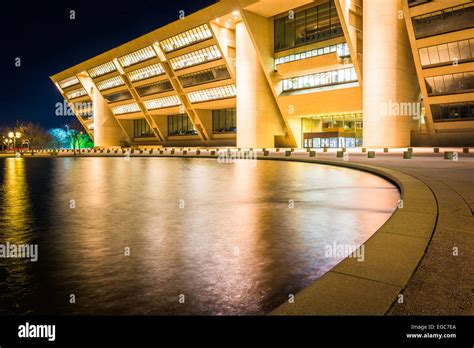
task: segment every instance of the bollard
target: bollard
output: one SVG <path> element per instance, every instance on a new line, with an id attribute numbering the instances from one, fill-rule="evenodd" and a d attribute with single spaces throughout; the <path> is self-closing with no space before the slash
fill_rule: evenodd
<path id="1" fill-rule="evenodd" d="M 389 149 L 388 148 L 384 148 L 383 151 L 384 153 L 388 153 L 389 151 Z"/>
<path id="2" fill-rule="evenodd" d="M 411 159 L 412 157 L 412 152 L 410 151 L 404 151 L 403 154 L 403 159 Z"/>
<path id="3" fill-rule="evenodd" d="M 450 151 L 446 151 L 445 153 L 444 151 L 444 159 L 449 160 L 453 160 L 454 156 L 454 152 Z"/>
<path id="4" fill-rule="evenodd" d="M 433 148 L 433 150 L 434 153 L 439 153 L 440 151 L 441 150 L 437 147 Z"/>
<path id="5" fill-rule="evenodd" d="M 316 157 L 316 151 L 311 150 L 310 152 L 309 150 L 309 157 Z"/>
<path id="6" fill-rule="evenodd" d="M 269 156 L 269 151 L 268 150 L 264 150 L 263 152 L 264 156 Z"/>
<path id="7" fill-rule="evenodd" d="M 464 147 L 463 149 L 463 153 L 468 154 L 470 150 L 469 147 Z"/>
<path id="8" fill-rule="evenodd" d="M 337 158 L 342 158 L 344 155 L 344 151 L 337 151 Z"/>
<path id="9" fill-rule="evenodd" d="M 368 158 L 375 158 L 375 151 L 369 151 L 368 154 Z"/>

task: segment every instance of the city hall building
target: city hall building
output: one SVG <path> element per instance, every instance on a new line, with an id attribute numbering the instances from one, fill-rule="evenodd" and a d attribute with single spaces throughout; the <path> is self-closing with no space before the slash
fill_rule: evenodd
<path id="1" fill-rule="evenodd" d="M 236 146 L 244 148 L 301 147 L 396 147 L 434 145 L 473 146 L 474 142 L 474 3 L 468 0 L 222 0 L 208 7 L 52 76 L 52 80 L 97 146 Z"/>

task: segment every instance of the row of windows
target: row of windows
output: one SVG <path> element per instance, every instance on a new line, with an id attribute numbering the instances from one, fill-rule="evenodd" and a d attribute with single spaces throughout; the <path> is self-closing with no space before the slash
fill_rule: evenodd
<path id="1" fill-rule="evenodd" d="M 173 86 L 169 80 L 165 80 L 157 82 L 141 86 L 136 88 L 137 91 L 140 96 L 145 96 L 164 92 L 168 91 L 173 90 Z"/>
<path id="2" fill-rule="evenodd" d="M 230 75 L 225 65 L 221 65 L 213 68 L 197 72 L 179 76 L 179 79 L 183 87 L 188 87 L 201 84 L 224 79 L 230 78 Z"/>
<path id="3" fill-rule="evenodd" d="M 181 101 L 178 96 L 174 95 L 176 96 L 171 96 L 145 101 L 144 103 L 147 109 L 150 110 L 164 108 L 180 105 L 181 105 Z"/>
<path id="4" fill-rule="evenodd" d="M 88 70 L 88 74 L 93 78 L 95 78 L 106 74 L 116 70 L 116 67 L 114 63 L 112 62 L 108 62 Z"/>
<path id="5" fill-rule="evenodd" d="M 137 119 L 133 120 L 133 130 L 134 138 L 145 137 L 150 137 L 154 136 L 152 130 L 149 125 L 145 119 Z"/>
<path id="6" fill-rule="evenodd" d="M 343 34 L 336 8 L 333 0 L 315 7 L 295 13 L 291 13 L 285 17 L 276 19 L 274 23 L 275 40 L 274 45 L 275 51 L 281 50 L 324 40 L 335 37 L 342 36 Z"/>
<path id="7" fill-rule="evenodd" d="M 408 0 L 408 4 L 410 7 L 419 5 L 429 2 L 433 1 L 431 0 Z"/>
<path id="8" fill-rule="evenodd" d="M 112 110 L 113 114 L 116 115 L 131 113 L 140 111 L 138 104 L 134 103 L 129 103 L 131 104 L 127 104 L 119 106 L 113 107 Z"/>
<path id="9" fill-rule="evenodd" d="M 164 74 L 164 70 L 160 62 L 159 64 L 155 64 L 139 69 L 129 72 L 127 75 L 132 82 L 134 82 L 145 79 Z"/>
<path id="10" fill-rule="evenodd" d="M 119 86 L 124 85 L 125 83 L 122 78 L 121 76 L 116 76 L 109 79 L 101 81 L 96 83 L 98 89 L 101 91 Z"/>
<path id="11" fill-rule="evenodd" d="M 236 91 L 235 85 L 231 84 L 233 85 L 229 85 L 218 87 L 197 91 L 189 93 L 188 96 L 191 102 L 194 103 L 202 102 L 211 100 L 222 99 L 226 98 L 235 97 Z"/>
<path id="12" fill-rule="evenodd" d="M 473 72 L 469 72 L 453 74 L 449 74 L 438 76 L 425 78 L 426 85 L 428 92 L 429 96 L 436 95 L 447 94 L 461 92 L 466 92 L 474 90 L 474 70 Z"/>
<path id="13" fill-rule="evenodd" d="M 221 58 L 221 54 L 219 50 L 216 45 L 208 47 L 174 58 L 169 60 L 173 69 L 177 70 L 196 65 Z"/>
<path id="14" fill-rule="evenodd" d="M 90 111 L 88 112 L 80 113 L 81 118 L 84 120 L 88 120 L 92 118 L 93 118 L 93 114 L 92 111 Z"/>
<path id="15" fill-rule="evenodd" d="M 420 60 L 423 67 L 434 65 L 449 64 L 456 62 L 460 62 L 474 58 L 474 38 L 469 40 L 465 40 L 443 44 L 431 46 L 419 49 Z"/>
<path id="16" fill-rule="evenodd" d="M 212 110 L 213 122 L 213 133 L 217 133 L 237 132 L 236 113 L 236 108 L 228 108 L 230 109 Z"/>
<path id="17" fill-rule="evenodd" d="M 322 86 L 326 86 L 344 83 L 355 82 L 357 81 L 357 77 L 354 67 L 341 69 L 309 75 L 287 79 L 283 80 L 283 91 L 287 91 L 311 88 Z"/>
<path id="18" fill-rule="evenodd" d="M 86 95 L 87 93 L 85 89 L 81 87 L 81 88 L 74 90 L 66 94 L 68 99 L 72 99 L 80 97 Z"/>
<path id="19" fill-rule="evenodd" d="M 127 90 L 123 91 L 122 91 L 106 95 L 103 97 L 109 102 L 115 102 L 122 101 L 130 99 L 132 99 L 132 97 L 131 93 Z"/>
<path id="20" fill-rule="evenodd" d="M 118 60 L 123 67 L 127 67 L 146 60 L 153 58 L 157 56 L 155 50 L 150 46 L 141 49 L 134 52 L 118 58 Z"/>
<path id="21" fill-rule="evenodd" d="M 192 123 L 187 114 L 181 114 L 175 115 L 168 116 L 168 136 L 185 135 L 196 135 L 197 133 Z"/>
<path id="22" fill-rule="evenodd" d="M 76 76 L 72 76 L 72 77 L 65 79 L 59 82 L 59 86 L 63 89 L 74 85 L 79 84 L 79 81 L 77 77 Z"/>
<path id="23" fill-rule="evenodd" d="M 413 18 L 413 23 L 416 39 L 425 37 L 468 28 L 474 27 L 474 3 L 470 2 L 463 5 L 458 6 L 422 15 Z"/>
<path id="24" fill-rule="evenodd" d="M 327 46 L 317 49 L 311 50 L 296 54 L 293 54 L 277 58 L 275 58 L 275 70 L 277 65 L 289 62 L 301 60 L 330 53 L 336 52 L 338 57 L 345 57 L 350 55 L 349 49 L 347 43 L 339 43 L 341 44 Z"/>
<path id="25" fill-rule="evenodd" d="M 160 44 L 163 50 L 168 53 L 192 44 L 208 39 L 212 37 L 212 33 L 207 24 L 205 24 L 200 26 L 184 32 L 170 38 L 164 40 L 160 42 Z"/>
<path id="26" fill-rule="evenodd" d="M 474 101 L 469 103 L 459 103 L 445 104 L 431 105 L 432 117 L 435 122 L 446 121 L 457 121 L 470 120 L 474 119 Z"/>

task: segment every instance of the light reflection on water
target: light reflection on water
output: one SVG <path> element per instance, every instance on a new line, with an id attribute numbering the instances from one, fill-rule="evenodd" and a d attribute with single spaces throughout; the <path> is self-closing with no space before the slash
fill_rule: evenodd
<path id="1" fill-rule="evenodd" d="M 133 158 L 129 161 L 113 158 L 69 158 L 37 159 L 5 159 L 0 161 L 0 243 L 39 243 L 39 261 L 34 263 L 24 260 L 0 259 L 0 313 L 75 314 L 265 314 L 286 300 L 289 293 L 295 293 L 312 282 L 341 260 L 324 257 L 325 246 L 334 242 L 342 244 L 362 244 L 387 220 L 394 210 L 399 194 L 394 186 L 382 179 L 370 174 L 331 166 L 263 161 L 252 167 L 244 163 L 220 164 L 210 159 L 175 159 Z M 68 304 L 70 294 L 76 295 L 76 304 Z M 177 300 L 182 293 L 185 297 L 184 305 Z M 289 200 L 294 201 L 294 209 L 287 208 Z M 123 256 L 128 246 L 131 256 Z M 180 199 L 184 202 L 184 209 L 179 208 Z"/>

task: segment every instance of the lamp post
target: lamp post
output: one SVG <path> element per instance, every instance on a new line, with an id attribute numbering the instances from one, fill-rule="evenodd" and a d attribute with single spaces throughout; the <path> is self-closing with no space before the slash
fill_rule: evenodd
<path id="1" fill-rule="evenodd" d="M 9 143 L 13 142 L 13 151 L 16 151 L 16 140 L 20 138 L 21 137 L 21 133 L 19 132 L 10 132 L 9 131 L 8 136 L 10 139 Z"/>
<path id="2" fill-rule="evenodd" d="M 13 142 L 11 141 L 15 142 L 15 136 L 14 132 L 9 132 L 8 135 L 9 139 L 10 137 L 9 143 Z M 14 144 L 13 146 L 15 146 Z M 12 150 L 14 150 L 13 148 Z"/>

